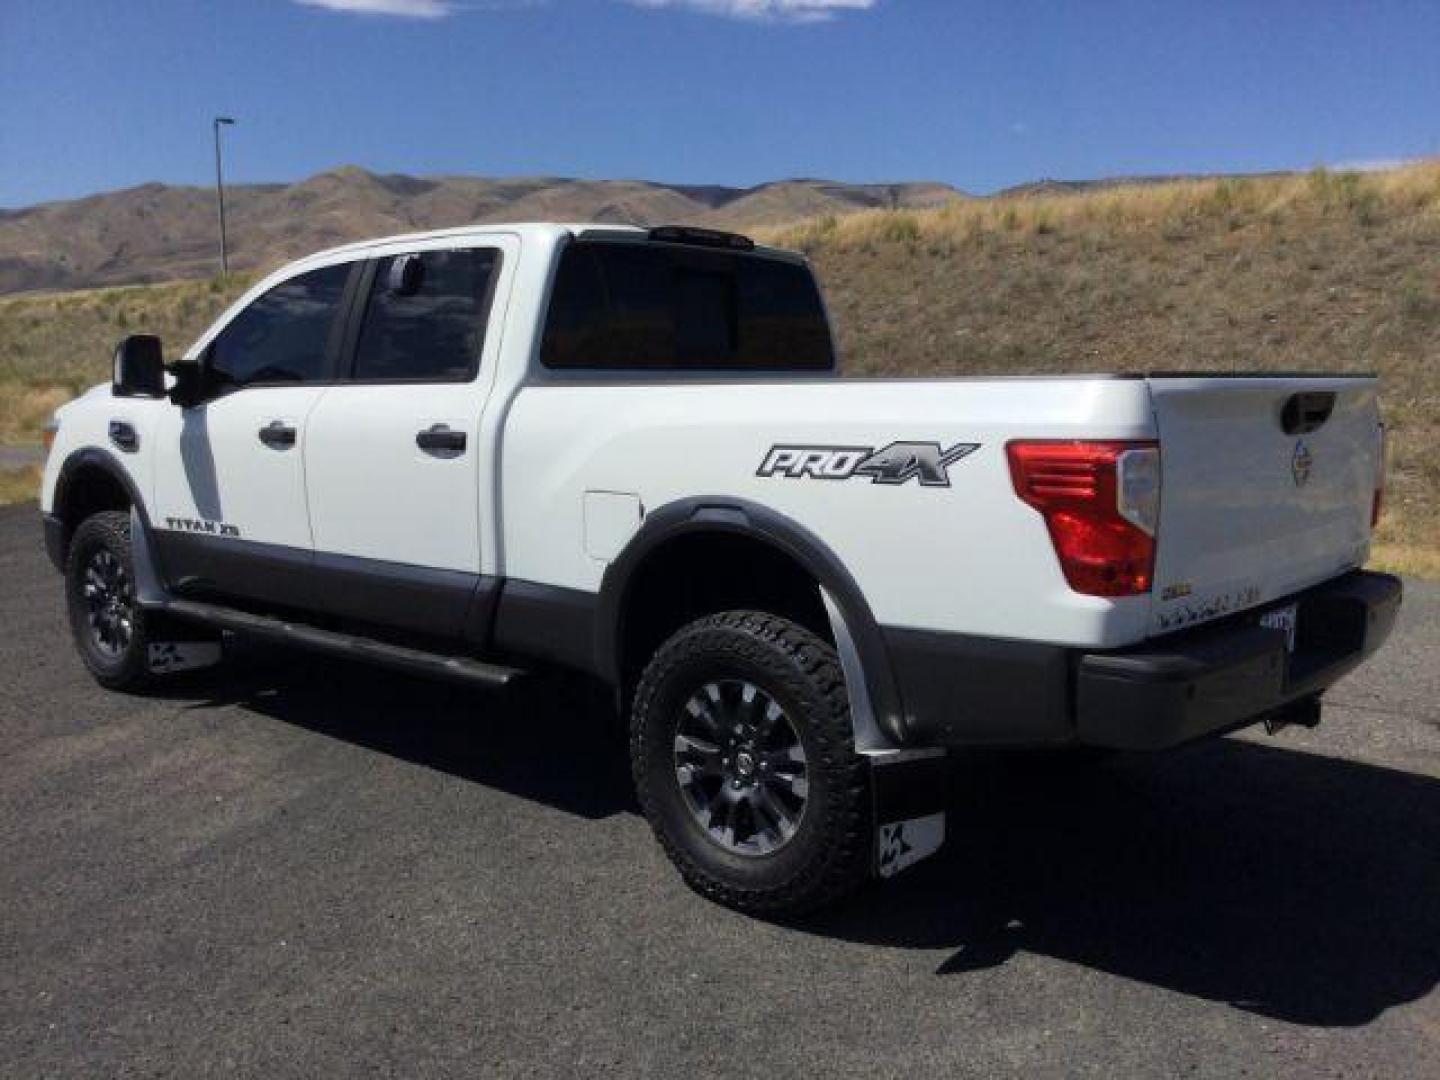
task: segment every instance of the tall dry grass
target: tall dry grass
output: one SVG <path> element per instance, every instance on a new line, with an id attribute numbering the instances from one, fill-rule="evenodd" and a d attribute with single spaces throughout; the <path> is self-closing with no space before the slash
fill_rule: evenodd
<path id="1" fill-rule="evenodd" d="M 238 276 L 224 282 L 213 280 L 47 294 L 0 297 L 0 444 L 33 443 L 53 409 L 83 389 L 107 377 L 114 345 L 131 332 L 159 333 L 167 346 L 167 356 L 176 356 L 253 280 L 249 276 Z"/>

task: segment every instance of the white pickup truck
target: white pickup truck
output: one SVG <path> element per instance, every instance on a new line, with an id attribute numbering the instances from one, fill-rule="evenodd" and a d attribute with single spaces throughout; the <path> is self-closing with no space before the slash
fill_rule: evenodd
<path id="1" fill-rule="evenodd" d="M 116 352 L 114 379 L 59 410 L 41 496 L 48 550 L 64 574 L 74 638 L 87 666 L 105 687 L 133 689 L 158 673 L 215 660 L 225 632 L 255 635 L 420 673 L 498 687 L 529 671 L 571 669 L 606 685 L 627 717 L 638 800 L 685 879 L 705 895 L 749 912 L 797 912 L 834 899 L 872 872 L 887 876 L 935 850 L 944 839 L 944 753 L 968 746 L 1163 748 L 1256 723 L 1316 722 L 1321 692 L 1383 643 L 1401 602 L 1398 579 L 1362 570 L 1381 499 L 1384 450 L 1375 379 L 1364 376 L 1108 376 L 873 381 L 840 379 L 822 299 L 804 258 L 732 235 L 691 229 L 534 224 L 460 229 L 355 244 L 300 260 L 258 283 L 168 368 L 155 337 L 129 337 Z"/>

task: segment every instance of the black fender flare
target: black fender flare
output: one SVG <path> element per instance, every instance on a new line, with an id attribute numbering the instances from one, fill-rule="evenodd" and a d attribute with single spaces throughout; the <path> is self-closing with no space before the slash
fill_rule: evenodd
<path id="1" fill-rule="evenodd" d="M 90 446 L 75 450 L 64 461 L 57 476 L 51 506 L 51 518 L 63 520 L 67 501 L 72 495 L 72 486 L 80 473 L 90 469 L 97 469 L 105 473 L 123 488 L 147 535 L 152 529 L 144 499 L 130 474 L 110 452 L 98 447 Z M 60 550 L 62 557 L 69 544 L 69 527 L 64 527 Z"/>
<path id="2" fill-rule="evenodd" d="M 102 448 L 92 446 L 81 448 L 71 453 L 64 461 L 57 477 L 52 507 L 55 513 L 60 513 L 65 501 L 69 486 L 80 471 L 86 468 L 97 468 L 107 473 L 122 486 L 148 530 L 150 523 L 144 500 L 132 477 L 114 455 Z"/>
<path id="3" fill-rule="evenodd" d="M 623 677 L 623 648 L 627 600 L 633 577 L 655 550 L 680 536 L 701 533 L 740 535 L 763 542 L 794 560 L 816 580 L 838 608 L 860 659 L 868 698 L 878 726 L 890 737 L 903 741 L 903 708 L 883 633 L 853 576 L 830 548 L 812 531 L 775 510 L 744 499 L 694 497 L 678 500 L 647 514 L 642 526 L 604 572 L 598 596 L 595 620 L 595 666 L 598 673 L 618 687 Z"/>

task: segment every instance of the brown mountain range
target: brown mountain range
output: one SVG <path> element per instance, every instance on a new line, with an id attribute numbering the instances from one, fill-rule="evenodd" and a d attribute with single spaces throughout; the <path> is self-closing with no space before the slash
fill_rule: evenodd
<path id="1" fill-rule="evenodd" d="M 856 185 L 805 179 L 783 181 L 745 188 L 549 178 L 418 177 L 376 174 L 346 166 L 293 184 L 238 185 L 226 188 L 231 269 L 260 270 L 308 252 L 366 237 L 496 220 L 596 220 L 656 224 L 689 224 L 743 230 L 877 207 L 929 208 L 965 196 L 942 183 Z M 0 211 L 0 293 L 205 277 L 216 271 L 216 210 L 213 189 L 151 184 L 79 199 Z"/>

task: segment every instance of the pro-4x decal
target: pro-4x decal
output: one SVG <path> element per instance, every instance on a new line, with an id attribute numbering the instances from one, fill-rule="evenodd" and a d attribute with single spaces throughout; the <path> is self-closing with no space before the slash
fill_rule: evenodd
<path id="1" fill-rule="evenodd" d="M 872 483 L 897 486 L 915 478 L 921 486 L 950 487 L 948 467 L 977 450 L 980 444 L 960 443 L 946 450 L 940 443 L 931 441 L 896 441 L 878 450 L 868 446 L 775 445 L 767 452 L 757 472 L 760 477 L 808 478 L 823 480 L 847 480 L 856 477 L 868 477 Z"/>

